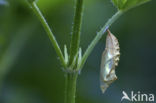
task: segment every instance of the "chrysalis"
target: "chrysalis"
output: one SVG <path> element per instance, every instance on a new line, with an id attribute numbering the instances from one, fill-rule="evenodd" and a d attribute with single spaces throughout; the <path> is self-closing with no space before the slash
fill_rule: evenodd
<path id="1" fill-rule="evenodd" d="M 100 74 L 100 84 L 102 92 L 103 94 L 112 82 L 113 83 L 117 78 L 116 74 L 115 73 L 115 68 L 118 64 L 120 55 L 120 52 L 119 43 L 116 37 L 108 30 L 108 34 L 106 38 L 106 46 L 104 51 L 102 55 L 101 67 Z"/>

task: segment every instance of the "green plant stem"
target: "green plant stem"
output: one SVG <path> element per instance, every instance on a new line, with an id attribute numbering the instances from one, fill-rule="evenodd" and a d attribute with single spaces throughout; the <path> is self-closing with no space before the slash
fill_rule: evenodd
<path id="1" fill-rule="evenodd" d="M 76 89 L 76 85 L 78 74 L 79 73 L 67 73 L 65 77 L 66 79 L 65 83 L 66 81 L 65 85 L 66 83 L 65 88 L 65 102 L 63 103 L 75 103 L 75 99 Z"/>
<path id="2" fill-rule="evenodd" d="M 73 63 L 74 59 L 74 58 L 76 55 L 78 51 L 80 42 L 80 34 L 82 21 L 83 11 L 83 3 L 84 5 L 83 0 L 76 0 L 76 7 L 74 17 L 74 22 L 73 26 L 72 35 L 70 47 L 70 52 L 69 65 L 71 65 Z"/>
<path id="3" fill-rule="evenodd" d="M 113 23 L 123 14 L 123 11 L 119 11 L 114 15 L 112 17 L 112 19 L 111 17 L 99 32 L 98 32 L 96 36 L 87 49 L 84 54 L 82 58 L 82 60 L 80 64 L 79 63 L 80 66 L 78 67 L 82 68 L 88 57 L 94 48 L 95 46 L 102 37 L 103 35 L 106 31 L 111 25 Z"/>
<path id="4" fill-rule="evenodd" d="M 56 40 L 54 35 L 51 30 L 47 22 L 46 21 L 46 20 L 42 14 L 40 10 L 36 4 L 35 2 L 29 2 L 29 3 L 31 6 L 33 11 L 36 15 L 42 24 L 44 28 L 48 35 L 49 39 L 50 39 L 55 50 L 60 59 L 61 62 L 64 67 L 66 68 L 66 64 L 64 58 L 64 57 L 60 48 Z"/>

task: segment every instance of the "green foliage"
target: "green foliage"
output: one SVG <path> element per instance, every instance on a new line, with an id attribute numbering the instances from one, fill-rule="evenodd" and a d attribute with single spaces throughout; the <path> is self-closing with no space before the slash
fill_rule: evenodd
<path id="1" fill-rule="evenodd" d="M 112 0 L 113 4 L 118 8 L 118 10 L 126 11 L 137 6 L 145 3 L 151 0 Z"/>

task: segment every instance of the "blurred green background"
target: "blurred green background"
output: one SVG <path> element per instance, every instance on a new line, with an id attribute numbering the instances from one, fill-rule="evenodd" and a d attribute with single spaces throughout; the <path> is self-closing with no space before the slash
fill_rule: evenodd
<path id="1" fill-rule="evenodd" d="M 64 95 L 64 73 L 63 73 L 58 59 L 49 39 L 40 23 L 32 12 L 31 9 L 25 0 L 8 0 L 8 4 L 3 1 L 5 0 L 0 0 L 0 103 L 63 103 Z M 121 99 L 123 90 L 129 93 L 132 91 L 144 93 L 151 93 L 156 94 L 156 28 L 156 1 L 155 0 L 131 10 L 124 15 L 112 25 L 111 30 L 117 37 L 119 39 L 121 50 L 121 59 L 119 65 L 116 70 L 118 78 L 118 80 L 109 87 L 105 94 L 101 93 L 99 85 L 99 75 L 101 55 L 105 47 L 105 35 L 99 42 L 88 59 L 78 79 L 77 88 L 76 103 L 119 103 Z M 74 11 L 74 0 L 38 0 L 38 4 L 46 18 L 56 37 L 62 49 L 65 43 L 69 49 L 69 44 L 71 32 L 71 28 Z M 111 4 L 110 0 L 85 0 L 85 4 L 83 24 L 81 39 L 81 45 L 84 51 L 96 34 L 108 19 L 110 17 L 114 14 L 116 10 Z"/>

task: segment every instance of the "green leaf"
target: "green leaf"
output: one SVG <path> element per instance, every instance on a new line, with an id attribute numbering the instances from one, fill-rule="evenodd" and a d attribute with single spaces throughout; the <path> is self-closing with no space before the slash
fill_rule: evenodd
<path id="1" fill-rule="evenodd" d="M 140 5 L 145 3 L 151 0 L 112 0 L 113 4 L 119 9 L 117 10 L 121 10 L 125 11 Z"/>

